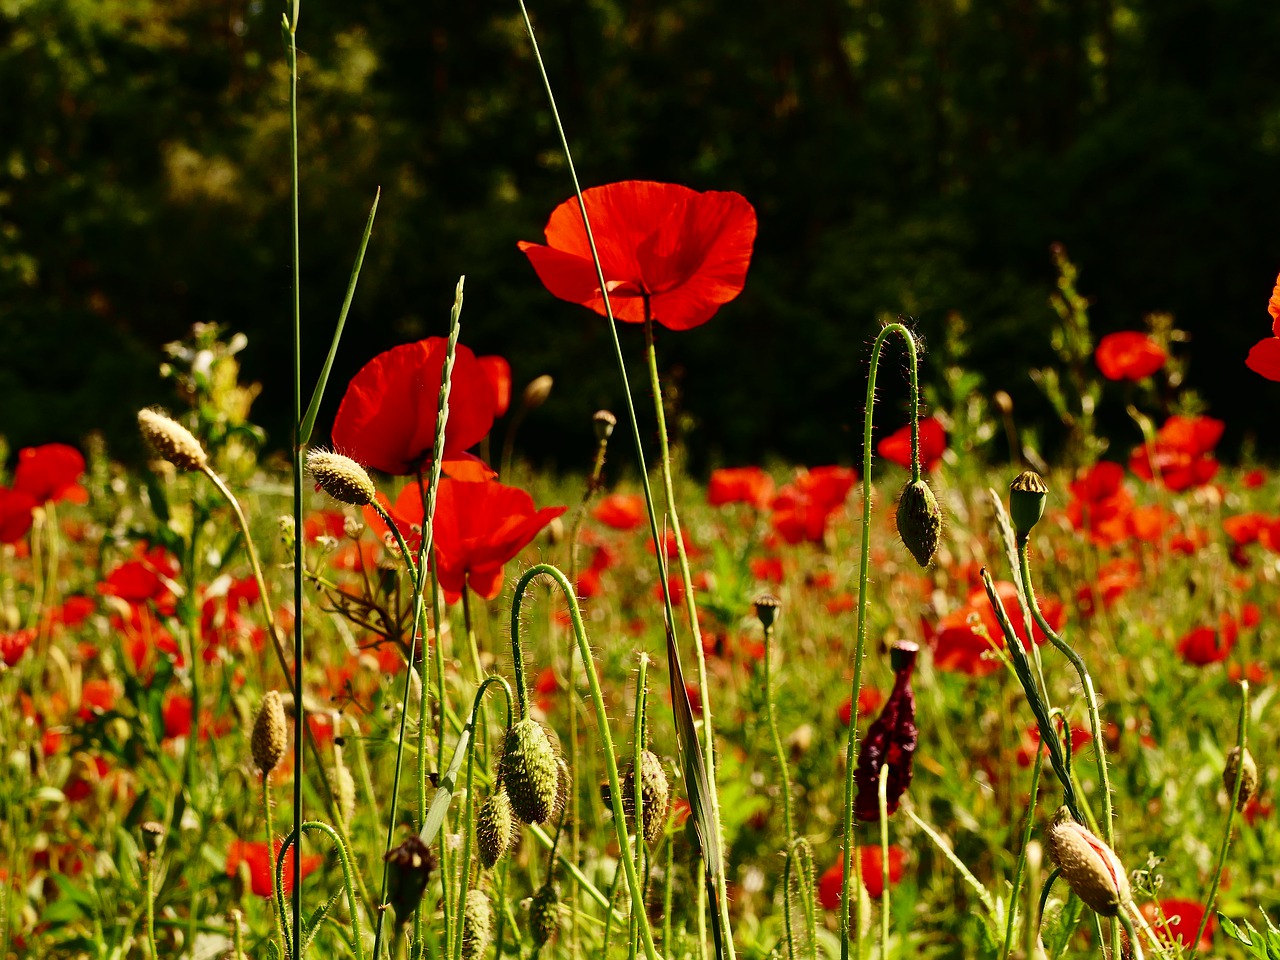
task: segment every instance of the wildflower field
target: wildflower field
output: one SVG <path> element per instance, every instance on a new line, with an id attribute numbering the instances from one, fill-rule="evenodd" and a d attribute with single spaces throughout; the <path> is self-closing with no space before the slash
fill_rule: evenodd
<path id="1" fill-rule="evenodd" d="M 323 370 L 292 363 L 295 443 L 286 455 L 267 447 L 240 363 L 256 346 L 232 328 L 200 324 L 155 359 L 170 390 L 136 416 L 151 459 L 144 470 L 121 465 L 99 436 L 0 451 L 0 958 L 697 958 L 1279 957 L 1280 834 L 1274 809 L 1280 476 L 1265 462 L 1218 462 L 1225 422 L 1195 394 L 1196 360 L 1170 316 L 1097 338 L 1090 329 L 1087 279 L 1057 247 L 1053 366 L 1033 372 L 1065 434 L 1049 462 L 1009 399 L 967 368 L 963 323 L 927 351 L 910 317 L 867 325 L 847 345 L 867 357 L 861 436 L 834 440 L 827 463 L 724 463 L 704 474 L 690 470 L 662 349 L 731 318 L 754 265 L 758 211 L 739 193 L 631 179 L 581 189 L 564 132 L 565 201 L 547 212 L 545 232 L 510 250 L 511 264 L 576 319 L 608 329 L 598 363 L 617 370 L 616 404 L 592 416 L 578 471 L 560 475 L 530 465 L 514 441 L 558 386 L 547 376 L 514 383 L 510 359 L 468 347 L 465 277 L 433 307 L 435 334 L 367 357 L 346 384 L 329 377 L 367 247 L 378 242 L 374 200 Z M 1238 375 L 1280 381 L 1280 282 L 1266 309 L 1259 289 L 1256 344 Z M 1096 416 L 1121 408 L 1141 439 L 1126 450 L 1104 441 Z M 296 3 L 283 22 L 292 96 L 296 98 Z M 331 422 L 319 416 L 326 389 L 342 396 Z M 293 300 L 294 338 L 316 335 Z M 906 402 L 876 403 L 887 382 Z"/>

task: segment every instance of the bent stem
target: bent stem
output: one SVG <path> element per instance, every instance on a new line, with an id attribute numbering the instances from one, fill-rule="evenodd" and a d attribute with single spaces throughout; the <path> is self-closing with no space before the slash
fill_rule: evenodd
<path id="1" fill-rule="evenodd" d="M 338 854 L 343 873 L 343 883 L 347 898 L 352 924 L 352 942 L 356 960 L 365 960 L 364 946 L 361 932 L 359 915 L 353 880 L 349 850 L 338 832 L 329 824 L 319 821 L 307 821 L 301 825 L 303 833 L 322 833 L 332 841 Z M 283 842 L 275 874 L 278 901 L 283 909 L 282 878 L 282 866 L 290 846 L 295 844 L 297 834 L 291 834 Z M 295 877 L 302 859 L 301 849 L 295 851 Z M 301 960 L 301 948 L 295 953 L 291 947 L 287 955 Z M 294 921 L 295 934 L 300 928 L 300 920 L 295 916 Z M 302 943 L 296 938 L 293 943 Z M 297 898 L 296 888 L 293 895 Z"/>
<path id="2" fill-rule="evenodd" d="M 531 581 L 542 575 L 549 576 L 560 588 L 568 604 L 574 633 L 588 681 L 603 744 L 606 769 L 609 779 L 614 817 L 614 825 L 623 867 L 647 960 L 658 960 L 637 871 L 634 862 L 634 855 L 627 829 L 620 778 L 606 710 L 593 657 L 574 590 L 565 575 L 556 567 L 546 563 L 533 566 L 522 575 L 515 588 L 511 618 L 513 649 L 516 653 L 517 692 L 520 697 L 522 719 L 528 715 L 523 670 L 519 655 L 520 613 L 526 591 Z"/>
<path id="3" fill-rule="evenodd" d="M 856 706 L 860 695 L 867 629 L 871 497 L 872 423 L 878 365 L 884 343 L 892 334 L 902 337 L 907 352 L 910 383 L 910 413 L 913 482 L 920 480 L 918 417 L 919 398 L 917 349 L 914 337 L 904 324 L 896 322 L 883 326 L 874 342 L 870 361 L 864 415 L 863 434 L 862 498 L 863 503 L 856 646 L 854 656 L 854 674 L 851 686 L 852 711 L 847 742 L 843 828 L 843 874 L 841 884 L 841 960 L 848 960 L 850 952 L 850 889 L 855 842 L 853 824 L 854 802 L 854 774 L 858 748 L 858 718 Z M 857 915 L 861 915 L 863 887 L 857 884 Z M 857 940 L 857 956 L 861 955 L 861 936 Z"/>

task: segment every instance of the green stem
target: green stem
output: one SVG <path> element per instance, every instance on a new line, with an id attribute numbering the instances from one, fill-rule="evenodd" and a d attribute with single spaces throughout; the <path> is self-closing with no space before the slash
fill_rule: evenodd
<path id="1" fill-rule="evenodd" d="M 520 611 L 529 583 L 537 577 L 545 575 L 553 579 L 560 588 L 568 604 L 575 637 L 586 672 L 604 750 L 604 756 L 609 780 L 614 816 L 614 826 L 634 911 L 639 910 L 638 923 L 647 960 L 658 960 L 648 918 L 643 908 L 644 900 L 634 862 L 634 855 L 627 830 L 619 773 L 605 705 L 591 649 L 587 639 L 580 611 L 572 585 L 559 569 L 549 564 L 536 564 L 522 575 L 515 588 L 512 611 L 513 646 L 518 650 L 516 639 L 520 624 Z"/>
<path id="2" fill-rule="evenodd" d="M 926 834 L 948 861 L 958 870 L 965 881 L 975 892 L 993 919 L 997 916 L 996 907 L 988 892 L 959 857 L 955 854 L 954 850 L 941 834 L 917 815 L 913 808 L 905 803 L 903 807 L 909 819 Z"/>
<path id="3" fill-rule="evenodd" d="M 878 782 L 879 819 L 882 879 L 880 941 L 880 952 L 881 960 L 888 960 L 888 947 L 890 932 L 890 874 L 887 790 L 888 764 L 884 764 L 880 768 Z"/>
<path id="4" fill-rule="evenodd" d="M 770 625 L 764 629 L 764 650 L 763 661 L 766 713 L 779 770 L 784 824 L 784 840 L 788 849 L 795 837 L 791 804 L 791 788 L 789 776 L 789 768 L 778 727 L 772 686 L 771 656 L 774 627 Z"/>
<path id="5" fill-rule="evenodd" d="M 337 852 L 343 872 L 343 882 L 352 924 L 352 939 L 356 960 L 364 960 L 365 956 L 359 916 L 358 906 L 353 879 L 350 854 L 344 840 L 333 827 L 320 821 L 307 821 L 301 825 L 303 833 L 322 833 L 332 841 Z M 296 835 L 292 834 L 283 841 L 280 853 L 280 864 L 283 864 L 288 849 L 295 843 Z M 295 850 L 295 877 L 302 858 L 301 849 Z M 276 872 L 279 885 L 281 870 L 278 864 Z M 294 927 L 296 933 L 300 928 L 295 916 Z M 298 956 L 300 960 L 302 951 L 298 950 Z"/>
<path id="6" fill-rule="evenodd" d="M 1032 776 L 1029 801 L 1019 854 L 1010 895 L 1004 942 L 1000 954 L 1000 960 L 1007 960 L 1012 946 L 1017 903 L 1027 856 L 1027 851 L 1034 822 L 1034 815 L 1037 804 L 1042 747 L 1038 745 L 1032 761 Z M 1027 917 L 1028 927 L 1032 923 L 1034 918 Z"/>
<path id="7" fill-rule="evenodd" d="M 262 777 L 262 805 L 266 837 L 269 868 L 274 878 L 277 867 L 277 858 L 274 846 L 275 841 L 269 780 L 269 772 L 264 771 Z M 285 916 L 281 913 L 276 917 L 275 930 L 282 957 L 286 956 L 285 949 L 285 934 L 284 925 L 287 921 Z"/>
<path id="8" fill-rule="evenodd" d="M 910 417 L 912 444 L 913 481 L 920 480 L 918 425 L 919 390 L 917 349 L 914 337 L 904 324 L 896 322 L 882 327 L 874 342 L 870 361 L 863 424 L 863 506 L 859 576 L 859 592 L 857 630 L 851 698 L 852 709 L 846 752 L 845 798 L 843 822 L 843 875 L 841 885 L 841 960 L 848 960 L 850 953 L 850 885 L 852 880 L 853 854 L 856 844 L 853 827 L 854 795 L 854 774 L 858 749 L 858 704 L 866 644 L 870 541 L 872 434 L 876 379 L 881 351 L 886 340 L 892 335 L 901 336 L 907 351 L 911 398 Z M 861 914 L 863 887 L 857 884 L 857 914 Z M 857 940 L 857 954 L 861 954 L 861 936 Z"/>
<path id="9" fill-rule="evenodd" d="M 152 855 L 146 854 L 144 863 L 145 875 L 145 902 L 146 934 L 151 960 L 158 960 L 158 952 L 155 931 L 155 919 L 154 902 L 155 898 L 154 879 L 154 867 Z"/>

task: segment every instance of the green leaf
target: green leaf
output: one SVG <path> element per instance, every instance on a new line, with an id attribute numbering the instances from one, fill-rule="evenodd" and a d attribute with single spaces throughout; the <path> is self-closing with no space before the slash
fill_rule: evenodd
<path id="1" fill-rule="evenodd" d="M 442 825 L 456 786 L 457 777 L 462 765 L 473 730 L 473 723 L 468 720 L 461 733 L 448 769 L 439 782 L 419 838 L 427 845 L 431 844 Z"/>
<path id="2" fill-rule="evenodd" d="M 299 956 L 304 956 L 319 928 L 332 908 L 338 901 L 339 897 L 343 891 L 338 891 L 328 901 L 318 906 L 304 922 L 302 932 L 302 948 L 299 952 Z"/>

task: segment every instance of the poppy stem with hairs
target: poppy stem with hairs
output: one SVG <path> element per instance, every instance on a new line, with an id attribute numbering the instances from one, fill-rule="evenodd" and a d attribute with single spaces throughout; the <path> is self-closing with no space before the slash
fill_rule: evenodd
<path id="1" fill-rule="evenodd" d="M 903 339 L 908 355 L 913 483 L 921 478 L 918 421 L 919 396 L 917 347 L 914 335 L 902 322 L 884 325 L 874 341 L 869 367 L 863 430 L 862 494 L 863 498 L 856 647 L 854 657 L 854 674 L 851 686 L 851 710 L 846 758 L 845 806 L 843 821 L 843 873 L 841 887 L 841 960 L 848 960 L 850 953 L 850 888 L 856 839 L 854 835 L 854 775 L 858 753 L 858 709 L 867 631 L 871 496 L 872 434 L 877 371 L 883 345 L 890 336 L 897 335 Z M 857 888 L 858 917 L 861 913 L 863 889 L 860 883 Z M 856 939 L 856 956 L 861 956 L 861 931 Z"/>

